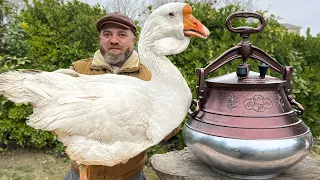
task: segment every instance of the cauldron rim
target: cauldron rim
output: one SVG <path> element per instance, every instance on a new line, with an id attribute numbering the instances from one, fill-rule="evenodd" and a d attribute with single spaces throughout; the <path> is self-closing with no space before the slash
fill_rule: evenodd
<path id="1" fill-rule="evenodd" d="M 259 77 L 260 74 L 256 72 L 252 71 L 249 71 L 248 76 L 244 78 L 238 78 L 236 72 L 229 73 L 224 75 L 210 78 L 205 80 L 207 84 L 211 84 L 228 85 L 232 86 L 233 85 L 242 85 L 240 86 L 247 85 L 253 85 L 257 86 L 262 85 L 277 85 L 275 86 L 281 85 L 279 86 L 283 85 L 284 86 L 286 82 L 285 80 L 278 79 L 278 78 L 266 75 L 265 78 L 263 78 Z"/>

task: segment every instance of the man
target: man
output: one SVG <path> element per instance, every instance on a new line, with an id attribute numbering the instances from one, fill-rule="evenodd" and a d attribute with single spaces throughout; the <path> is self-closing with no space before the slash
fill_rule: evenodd
<path id="1" fill-rule="evenodd" d="M 110 13 L 98 21 L 96 25 L 97 29 L 100 33 L 99 40 L 100 38 L 100 50 L 96 51 L 93 58 L 81 60 L 74 62 L 70 68 L 77 72 L 82 74 L 95 75 L 109 73 L 132 76 L 146 81 L 150 80 L 152 76 L 150 71 L 140 62 L 137 52 L 133 50 L 136 39 L 135 35 L 136 31 L 136 27 L 132 20 L 125 15 L 120 13 Z M 147 160 L 146 151 L 145 151 L 130 159 L 124 164 L 119 164 L 112 167 L 94 165 L 87 167 L 90 173 L 88 173 L 90 180 L 102 180 L 107 179 L 122 180 L 126 179 L 135 180 L 146 180 L 143 170 L 144 166 Z M 67 180 L 79 180 L 79 168 L 76 162 L 71 161 L 71 169 L 64 179 Z M 166 139 L 170 138 L 176 131 L 177 129 L 165 138 Z"/>
<path id="2" fill-rule="evenodd" d="M 135 35 L 136 31 L 136 27 L 132 20 L 123 14 L 119 13 L 111 13 L 106 16 L 102 18 L 98 21 L 96 25 L 97 29 L 100 33 L 99 40 L 100 38 L 100 50 L 96 51 L 92 59 L 87 59 L 78 61 L 72 64 L 71 68 L 77 72 L 83 74 L 94 75 L 108 73 L 112 73 L 133 76 L 139 78 L 143 80 L 151 80 L 151 72 L 148 70 L 140 62 L 137 52 L 133 50 L 136 39 Z"/>

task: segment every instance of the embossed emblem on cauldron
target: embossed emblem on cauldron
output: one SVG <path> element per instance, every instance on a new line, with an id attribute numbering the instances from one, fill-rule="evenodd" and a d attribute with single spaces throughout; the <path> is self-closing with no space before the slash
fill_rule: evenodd
<path id="1" fill-rule="evenodd" d="M 229 95 L 227 99 L 227 106 L 230 110 L 230 112 L 233 108 L 237 107 L 238 102 L 238 98 L 234 95 Z"/>
<path id="2" fill-rule="evenodd" d="M 273 105 L 270 99 L 269 98 L 265 98 L 261 95 L 256 95 L 249 99 L 246 99 L 243 104 L 244 104 L 244 107 L 249 110 L 253 110 L 258 112 L 262 112 L 273 107 Z"/>

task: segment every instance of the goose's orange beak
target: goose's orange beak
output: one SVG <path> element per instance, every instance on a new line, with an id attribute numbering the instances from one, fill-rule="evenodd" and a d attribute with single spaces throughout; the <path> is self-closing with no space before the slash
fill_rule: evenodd
<path id="1" fill-rule="evenodd" d="M 182 11 L 183 11 L 184 32 L 184 34 L 187 36 L 193 36 L 205 39 L 210 35 L 210 33 L 206 26 L 205 26 L 192 15 L 192 9 L 190 5 L 186 4 Z"/>

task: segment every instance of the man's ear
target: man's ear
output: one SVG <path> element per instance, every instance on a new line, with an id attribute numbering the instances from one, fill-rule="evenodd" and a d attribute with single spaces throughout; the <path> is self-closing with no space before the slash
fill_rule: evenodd
<path id="1" fill-rule="evenodd" d="M 132 41 L 134 43 L 136 43 L 136 38 L 135 35 Z"/>

